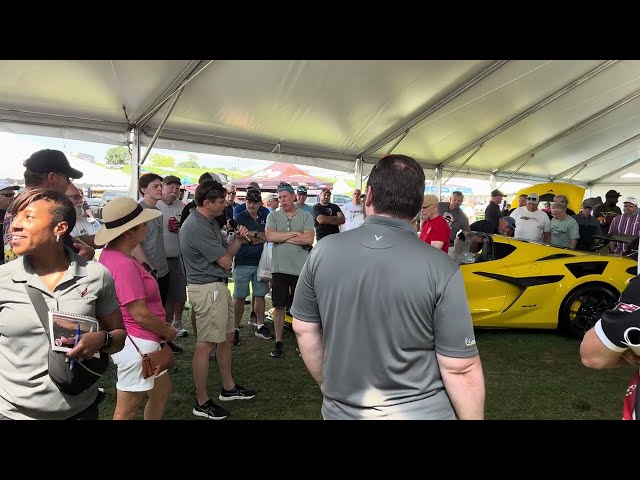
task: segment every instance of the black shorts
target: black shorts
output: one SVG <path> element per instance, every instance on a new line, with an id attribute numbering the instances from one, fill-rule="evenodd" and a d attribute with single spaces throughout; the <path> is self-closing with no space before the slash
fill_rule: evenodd
<path id="1" fill-rule="evenodd" d="M 291 307 L 297 283 L 299 277 L 294 275 L 279 273 L 272 273 L 272 303 L 274 307 L 279 308 Z"/>

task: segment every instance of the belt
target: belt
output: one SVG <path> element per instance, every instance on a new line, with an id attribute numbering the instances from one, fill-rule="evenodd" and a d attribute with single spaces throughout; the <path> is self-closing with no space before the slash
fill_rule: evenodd
<path id="1" fill-rule="evenodd" d="M 168 259 L 178 259 L 181 257 L 165 257 Z"/>
<path id="2" fill-rule="evenodd" d="M 221 277 L 212 277 L 213 279 L 209 282 L 207 283 L 224 282 L 225 280 L 225 278 Z"/>

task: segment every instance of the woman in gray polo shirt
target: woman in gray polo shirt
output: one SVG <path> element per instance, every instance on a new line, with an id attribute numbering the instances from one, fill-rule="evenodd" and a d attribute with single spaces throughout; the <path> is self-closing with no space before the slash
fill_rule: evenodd
<path id="1" fill-rule="evenodd" d="M 22 195 L 16 206 L 16 213 L 10 228 L 12 250 L 19 258 L 0 267 L 0 419 L 70 419 L 75 418 L 98 419 L 98 391 L 96 383 L 80 394 L 72 395 L 61 392 L 48 375 L 48 357 L 50 342 L 39 317 L 28 296 L 27 286 L 36 288 L 42 295 L 49 309 L 76 314 L 88 315 L 98 319 L 101 330 L 83 334 L 75 347 L 65 355 L 71 358 L 89 359 L 101 349 L 111 354 L 122 350 L 126 335 L 111 275 L 100 263 L 85 260 L 63 244 L 63 237 L 73 230 L 76 218 L 74 207 L 65 194 L 51 190 L 35 189 Z"/>

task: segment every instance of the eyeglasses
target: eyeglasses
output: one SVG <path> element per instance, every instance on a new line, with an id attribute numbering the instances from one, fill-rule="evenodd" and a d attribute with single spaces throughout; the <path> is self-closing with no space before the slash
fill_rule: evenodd
<path id="1" fill-rule="evenodd" d="M 15 195 L 14 191 L 9 193 L 0 193 L 1 196 L 8 198 L 13 198 Z"/>
<path id="2" fill-rule="evenodd" d="M 54 173 L 56 175 L 60 176 L 66 179 L 68 184 L 71 184 L 73 180 L 72 178 L 65 174 L 60 173 L 56 172 L 51 172 Z"/>
<path id="3" fill-rule="evenodd" d="M 287 232 L 290 232 L 291 230 L 291 219 L 287 219 L 288 223 L 287 230 Z"/>

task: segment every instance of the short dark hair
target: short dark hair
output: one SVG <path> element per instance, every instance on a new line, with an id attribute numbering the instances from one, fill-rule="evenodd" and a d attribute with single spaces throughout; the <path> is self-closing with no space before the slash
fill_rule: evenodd
<path id="1" fill-rule="evenodd" d="M 372 204 L 376 213 L 389 215 L 396 218 L 411 220 L 416 216 L 421 209 L 425 185 L 425 177 L 424 172 L 418 163 L 412 158 L 406 155 L 392 154 L 384 157 L 374 166 L 368 178 L 367 186 L 372 188 Z"/>
<path id="2" fill-rule="evenodd" d="M 220 183 L 214 180 L 206 180 L 197 187 L 195 191 L 195 201 L 197 206 L 202 207 L 205 200 L 214 201 L 221 198 L 223 199 L 226 197 L 227 191 L 225 187 Z"/>
<path id="3" fill-rule="evenodd" d="M 464 195 L 461 191 L 457 190 L 455 191 L 453 191 L 451 195 L 454 196 L 460 196 L 464 197 Z"/>
<path id="4" fill-rule="evenodd" d="M 68 229 L 67 234 L 70 234 L 76 223 L 76 214 L 74 205 L 65 193 L 61 193 L 50 189 L 32 189 L 24 192 L 17 197 L 11 207 L 12 212 L 17 213 L 24 209 L 29 205 L 37 201 L 43 200 L 51 203 L 50 210 L 52 217 L 52 226 L 64 221 L 68 224 Z"/>
<path id="5" fill-rule="evenodd" d="M 24 173 L 25 187 L 33 188 L 41 186 L 44 182 L 48 175 L 48 173 L 41 173 L 32 171 L 27 169 Z"/>
<path id="6" fill-rule="evenodd" d="M 139 177 L 138 183 L 138 187 L 140 194 L 143 194 L 142 189 L 148 187 L 150 183 L 156 180 L 160 180 L 162 182 L 163 178 L 159 175 L 154 173 L 147 173 Z"/>

